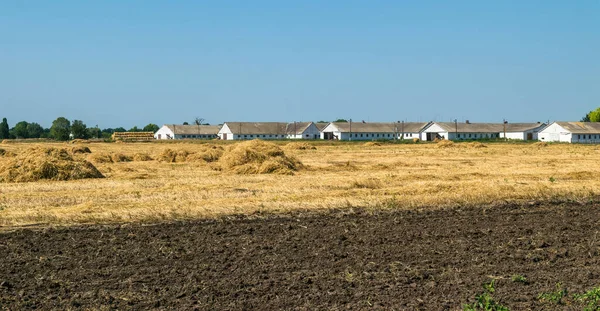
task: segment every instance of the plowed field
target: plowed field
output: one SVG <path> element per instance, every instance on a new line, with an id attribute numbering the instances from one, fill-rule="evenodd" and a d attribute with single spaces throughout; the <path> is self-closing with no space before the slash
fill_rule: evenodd
<path id="1" fill-rule="evenodd" d="M 428 310 L 459 309 L 483 291 L 482 284 L 495 279 L 495 300 L 514 310 L 551 308 L 580 310 L 581 306 L 569 297 L 562 306 L 537 299 L 540 293 L 553 291 L 558 281 L 573 294 L 600 285 L 600 236 L 600 205 L 563 204 L 534 206 L 502 206 L 485 209 L 479 208 L 414 211 L 359 209 L 313 212 L 299 211 L 283 215 L 257 214 L 191 222 L 174 222 L 150 225 L 132 224 L 123 225 L 17 229 L 0 233 L 0 309 L 187 309 L 214 310 Z M 512 280 L 514 274 L 526 277 L 526 283 Z"/>

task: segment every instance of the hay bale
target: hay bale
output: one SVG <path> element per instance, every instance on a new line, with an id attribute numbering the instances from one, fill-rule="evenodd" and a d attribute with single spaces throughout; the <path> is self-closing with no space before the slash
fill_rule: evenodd
<path id="1" fill-rule="evenodd" d="M 112 153 L 110 156 L 112 162 L 130 162 L 133 160 L 131 156 L 126 155 L 119 153 Z"/>
<path id="2" fill-rule="evenodd" d="M 141 162 L 142 161 L 152 161 L 153 159 L 151 156 L 145 153 L 135 153 L 133 157 L 133 161 Z"/>
<path id="3" fill-rule="evenodd" d="M 487 148 L 487 145 L 484 144 L 480 142 L 472 142 L 468 144 L 467 145 L 468 148 L 473 148 L 477 149 L 482 148 Z"/>
<path id="4" fill-rule="evenodd" d="M 318 149 L 314 146 L 305 142 L 297 143 L 299 142 L 293 142 L 286 145 L 285 146 L 286 149 L 293 150 L 315 150 Z"/>
<path id="5" fill-rule="evenodd" d="M 111 163 L 113 162 L 112 158 L 110 154 L 102 153 L 98 153 L 100 154 L 93 154 L 89 157 L 87 158 L 89 159 L 93 162 L 98 163 Z"/>
<path id="6" fill-rule="evenodd" d="M 215 162 L 220 159 L 224 152 L 224 148 L 220 146 L 209 146 L 204 148 L 200 151 L 195 153 L 190 154 L 186 157 L 186 161 L 193 162 Z"/>
<path id="7" fill-rule="evenodd" d="M 364 143 L 364 146 L 372 147 L 373 146 L 381 146 L 382 144 L 378 142 L 368 142 Z"/>
<path id="8" fill-rule="evenodd" d="M 186 150 L 180 150 L 176 151 L 171 149 L 166 149 L 162 151 L 158 158 L 158 161 L 163 162 L 171 163 L 180 162 L 186 162 L 189 154 L 191 153 Z"/>
<path id="9" fill-rule="evenodd" d="M 91 153 L 91 151 L 88 147 L 84 146 L 76 146 L 71 148 L 71 153 L 74 154 L 86 154 Z"/>
<path id="10" fill-rule="evenodd" d="M 437 142 L 436 147 L 439 148 L 452 148 L 456 146 L 454 142 L 449 140 L 441 140 Z"/>
<path id="11" fill-rule="evenodd" d="M 0 167 L 0 182 L 28 182 L 42 180 L 71 180 L 89 178 L 105 178 L 94 165 L 84 159 L 73 158 L 71 154 L 65 148 L 41 148 L 33 148 L 21 153 L 5 162 Z"/>
<path id="12" fill-rule="evenodd" d="M 229 148 L 219 160 L 223 170 L 233 171 L 238 174 L 284 174 L 291 175 L 303 166 L 301 162 L 293 157 L 287 156 L 283 150 L 278 146 L 272 143 L 268 143 L 260 140 L 253 140 L 236 144 Z"/>

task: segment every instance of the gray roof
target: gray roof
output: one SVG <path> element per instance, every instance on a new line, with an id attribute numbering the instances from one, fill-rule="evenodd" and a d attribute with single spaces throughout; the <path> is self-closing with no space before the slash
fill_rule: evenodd
<path id="1" fill-rule="evenodd" d="M 416 133 L 420 132 L 423 128 L 429 124 L 428 122 L 415 122 L 393 123 L 395 122 L 386 123 L 352 122 L 351 124 L 348 122 L 332 122 L 341 132 L 366 133 L 390 133 L 401 132 Z"/>
<path id="2" fill-rule="evenodd" d="M 554 122 L 568 131 L 572 133 L 579 134 L 596 134 L 600 133 L 600 122 L 558 122 Z"/>
<path id="3" fill-rule="evenodd" d="M 198 135 L 196 134 L 205 135 L 217 135 L 220 129 L 220 126 L 204 125 L 185 125 L 165 124 L 174 134 L 179 135 Z"/>
<path id="4" fill-rule="evenodd" d="M 503 123 L 465 123 L 443 122 L 434 122 L 448 132 L 473 133 L 499 133 L 504 132 L 505 128 Z M 526 131 L 531 130 L 545 126 L 545 124 L 539 123 L 506 123 L 506 132 L 522 132 Z"/>
<path id="5" fill-rule="evenodd" d="M 315 123 L 315 124 L 319 131 L 321 131 L 328 125 L 330 124 L 327 122 L 317 122 L 319 123 Z"/>
<path id="6" fill-rule="evenodd" d="M 294 135 L 294 131 L 296 135 L 301 134 L 313 123 L 311 122 L 297 122 L 293 123 L 281 122 L 225 122 L 233 134 L 249 134 L 253 135 L 258 134 L 263 134 Z"/>

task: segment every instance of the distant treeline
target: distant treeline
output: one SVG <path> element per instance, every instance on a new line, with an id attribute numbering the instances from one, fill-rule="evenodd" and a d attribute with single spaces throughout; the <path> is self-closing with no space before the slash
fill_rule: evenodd
<path id="1" fill-rule="evenodd" d="M 85 123 L 80 120 L 75 120 L 71 121 L 63 117 L 60 117 L 53 121 L 51 128 L 44 128 L 39 123 L 23 121 L 17 123 L 14 127 L 10 128 L 7 119 L 3 118 L 0 124 L 0 139 L 15 139 L 38 138 L 45 138 L 63 141 L 71 139 L 89 139 L 94 138 L 105 139 L 109 139 L 114 132 L 140 132 L 144 131 L 151 132 L 155 132 L 159 129 L 158 125 L 151 123 L 142 128 L 135 126 L 128 130 L 122 127 L 101 129 L 97 126 L 93 127 L 88 127 Z"/>

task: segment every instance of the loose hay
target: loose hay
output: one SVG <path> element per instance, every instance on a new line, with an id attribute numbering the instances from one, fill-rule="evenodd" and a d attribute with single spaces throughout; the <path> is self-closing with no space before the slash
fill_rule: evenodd
<path id="1" fill-rule="evenodd" d="M 285 146 L 286 149 L 293 150 L 314 150 L 318 149 L 316 147 L 305 142 L 300 143 L 294 142 L 293 142 L 286 145 Z"/>
<path id="2" fill-rule="evenodd" d="M 363 145 L 366 146 L 381 146 L 382 144 L 378 142 L 367 142 Z"/>
<path id="3" fill-rule="evenodd" d="M 89 140 L 81 139 L 73 139 L 75 140 L 71 140 L 70 143 L 73 144 L 85 143 L 89 143 Z"/>
<path id="4" fill-rule="evenodd" d="M 419 138 L 414 138 L 412 139 L 413 143 L 417 143 L 421 141 L 420 140 Z"/>
<path id="5" fill-rule="evenodd" d="M 153 159 L 151 156 L 145 153 L 135 153 L 133 157 L 133 161 L 141 162 L 144 161 L 152 161 Z"/>
<path id="6" fill-rule="evenodd" d="M 488 147 L 484 144 L 480 142 L 472 142 L 466 145 L 468 146 L 466 147 L 471 148 L 486 148 Z"/>
<path id="7" fill-rule="evenodd" d="M 173 163 L 178 162 L 186 162 L 187 160 L 188 155 L 190 155 L 189 151 L 183 150 L 175 151 L 171 149 L 166 149 L 158 156 L 158 161 L 163 162 Z"/>
<path id="8" fill-rule="evenodd" d="M 452 148 L 456 146 L 454 142 L 449 140 L 441 140 L 437 142 L 436 147 L 439 148 Z"/>
<path id="9" fill-rule="evenodd" d="M 547 147 L 549 144 L 547 142 L 543 142 L 542 141 L 534 143 L 533 142 L 532 146 L 537 147 Z"/>
<path id="10" fill-rule="evenodd" d="M 114 153 L 110 155 L 112 162 L 130 162 L 133 160 L 131 156 L 126 155 L 119 153 Z"/>
<path id="11" fill-rule="evenodd" d="M 190 162 L 215 162 L 220 159 L 224 152 L 224 148 L 220 146 L 209 146 L 198 152 L 190 154 L 185 159 Z"/>
<path id="12" fill-rule="evenodd" d="M 238 174 L 282 174 L 291 175 L 303 166 L 301 162 L 293 157 L 287 156 L 283 150 L 278 146 L 272 143 L 268 143 L 260 140 L 253 140 L 236 144 L 228 149 L 219 161 L 224 170 L 232 171 Z"/>
<path id="13" fill-rule="evenodd" d="M 98 153 L 100 154 L 94 154 L 89 157 L 90 160 L 96 163 L 112 163 L 113 161 L 110 154 L 102 153 Z"/>
<path id="14" fill-rule="evenodd" d="M 0 149 L 0 156 L 4 156 L 6 154 L 6 150 L 1 148 Z"/>
<path id="15" fill-rule="evenodd" d="M 71 149 L 71 153 L 74 154 L 84 154 L 91 153 L 91 151 L 88 147 L 82 146 L 77 146 L 72 148 Z"/>
<path id="16" fill-rule="evenodd" d="M 64 148 L 33 148 L 21 153 L 7 161 L 0 166 L 0 182 L 28 182 L 42 180 L 71 180 L 89 178 L 102 178 L 104 177 L 93 164 L 83 159 L 75 158 Z"/>

